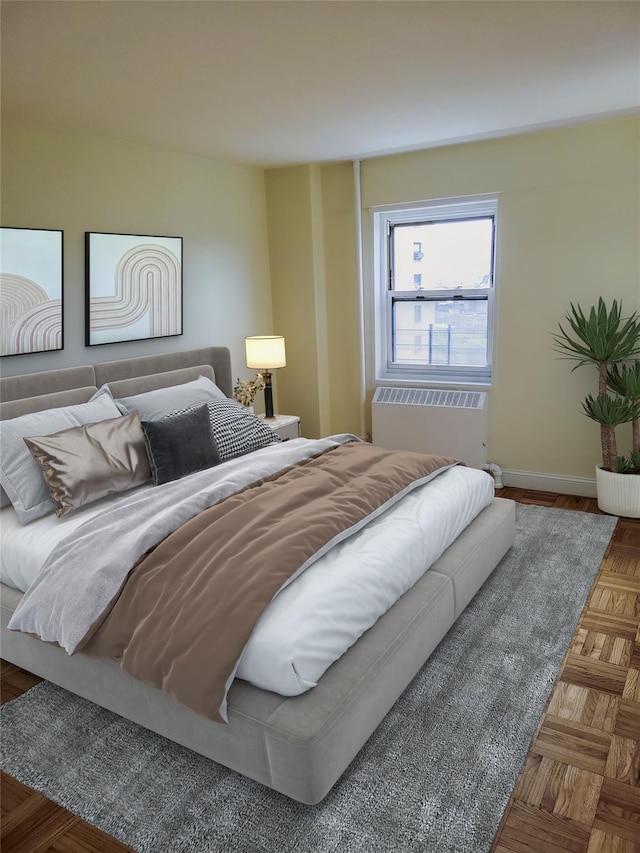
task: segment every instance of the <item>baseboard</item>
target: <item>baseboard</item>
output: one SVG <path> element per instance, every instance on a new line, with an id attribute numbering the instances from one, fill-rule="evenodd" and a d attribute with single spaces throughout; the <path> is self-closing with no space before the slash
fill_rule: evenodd
<path id="1" fill-rule="evenodd" d="M 596 479 L 562 476 L 504 469 L 502 479 L 505 486 L 572 495 L 590 497 L 596 497 Z"/>

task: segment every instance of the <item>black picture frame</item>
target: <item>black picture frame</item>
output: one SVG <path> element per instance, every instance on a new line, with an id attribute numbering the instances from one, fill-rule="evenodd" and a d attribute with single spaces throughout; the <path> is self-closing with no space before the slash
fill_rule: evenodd
<path id="1" fill-rule="evenodd" d="M 63 292 L 64 286 L 64 232 L 59 229 L 40 229 L 2 226 L 0 230 L 0 299 L 3 309 L 0 324 L 0 356 L 5 357 L 62 350 L 64 346 Z"/>
<path id="2" fill-rule="evenodd" d="M 91 346 L 183 335 L 183 238 L 175 237 L 97 232 L 85 232 L 85 317 L 85 346 Z"/>

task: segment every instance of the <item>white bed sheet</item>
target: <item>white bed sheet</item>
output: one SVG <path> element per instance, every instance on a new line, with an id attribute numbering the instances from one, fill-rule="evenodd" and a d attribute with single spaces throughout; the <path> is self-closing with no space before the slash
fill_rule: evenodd
<path id="1" fill-rule="evenodd" d="M 54 512 L 25 525 L 21 525 L 15 512 L 10 505 L 0 510 L 0 534 L 2 541 L 0 552 L 0 581 L 24 593 L 49 555 L 58 543 L 82 524 L 100 513 L 108 506 L 132 494 L 132 490 L 123 494 L 108 496 L 75 511 L 58 519 Z M 140 491 L 149 490 L 155 488 L 151 484 L 138 487 Z"/>
<path id="2" fill-rule="evenodd" d="M 482 509 L 490 503 L 494 495 L 493 479 L 483 471 L 457 465 L 409 494 L 353 536 L 332 549 L 277 595 L 259 620 L 243 655 L 236 675 L 259 687 L 287 696 L 297 695 L 315 686 L 324 671 L 348 649 L 355 641 L 419 579 Z M 106 503 L 123 499 L 114 495 L 59 520 L 52 514 L 22 527 L 11 506 L 0 510 L 1 554 L 0 577 L 6 585 L 25 591 L 56 544 L 71 531 L 102 511 Z"/>

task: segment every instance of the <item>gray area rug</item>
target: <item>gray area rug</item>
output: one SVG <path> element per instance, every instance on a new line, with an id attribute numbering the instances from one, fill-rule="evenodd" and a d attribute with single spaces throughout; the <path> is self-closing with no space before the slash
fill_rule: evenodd
<path id="1" fill-rule="evenodd" d="M 518 505 L 516 543 L 324 801 L 316 806 L 303 806 L 46 682 L 2 708 L 2 767 L 11 775 L 142 853 L 257 853 L 331 853 L 482 853 L 488 851 L 617 519 L 575 512 Z"/>

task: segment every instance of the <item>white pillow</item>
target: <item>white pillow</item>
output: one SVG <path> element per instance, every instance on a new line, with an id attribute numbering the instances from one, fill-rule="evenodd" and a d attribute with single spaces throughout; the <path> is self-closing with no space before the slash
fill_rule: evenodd
<path id="1" fill-rule="evenodd" d="M 119 398 L 114 402 L 126 413 L 137 411 L 142 421 L 149 421 L 158 420 L 175 411 L 207 403 L 211 401 L 228 399 L 218 386 L 211 380 L 201 375 L 198 379 L 178 385 L 162 388 L 132 396 Z"/>
<path id="2" fill-rule="evenodd" d="M 54 511 L 54 506 L 40 469 L 23 440 L 24 436 L 48 435 L 65 429 L 122 416 L 112 399 L 104 395 L 97 399 L 81 404 L 29 413 L 16 418 L 0 421 L 0 441 L 2 449 L 2 457 L 0 461 L 0 483 L 5 490 L 22 525 Z"/>

